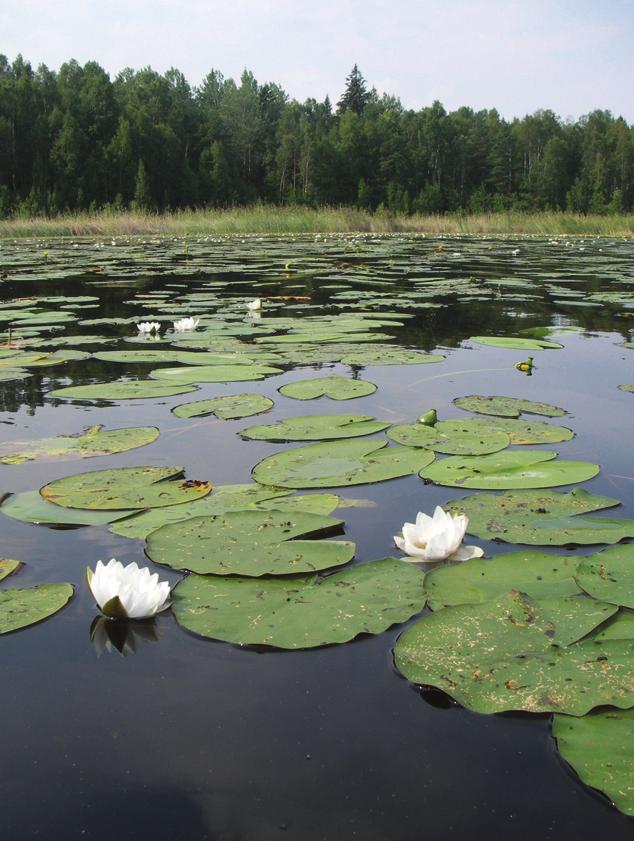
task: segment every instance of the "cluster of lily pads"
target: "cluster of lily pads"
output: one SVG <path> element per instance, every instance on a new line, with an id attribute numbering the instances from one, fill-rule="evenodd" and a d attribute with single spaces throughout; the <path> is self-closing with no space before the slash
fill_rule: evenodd
<path id="1" fill-rule="evenodd" d="M 612 544 L 634 536 L 634 520 L 588 516 L 620 503 L 579 489 L 565 492 L 548 489 L 584 482 L 599 473 L 598 464 L 560 459 L 550 446 L 573 438 L 570 428 L 524 415 L 558 419 L 566 411 L 548 404 L 497 395 L 467 395 L 453 403 L 474 416 L 439 420 L 434 413 L 397 425 L 365 413 L 308 414 L 243 427 L 242 439 L 303 444 L 268 456 L 253 467 L 251 484 L 218 486 L 185 476 L 182 467 L 139 466 L 81 472 L 7 498 L 0 512 L 26 523 L 81 526 L 106 525 L 116 535 L 143 540 L 150 561 L 185 574 L 172 593 L 172 610 L 180 626 L 203 637 L 237 644 L 299 649 L 346 642 L 364 633 L 379 633 L 430 608 L 399 637 L 394 652 L 397 669 L 415 684 L 437 687 L 467 708 L 484 714 L 512 710 L 552 714 L 560 751 L 588 783 L 607 792 L 622 810 L 634 814 L 633 763 L 621 747 L 634 724 L 634 551 L 629 543 L 584 556 L 522 550 L 428 570 L 390 557 L 354 565 L 355 544 L 338 538 L 345 524 L 332 513 L 354 502 L 329 491 L 418 474 L 425 483 L 481 492 L 447 503 L 447 511 L 469 517 L 469 533 L 481 539 L 541 547 Z M 246 242 L 242 262 L 235 244 L 219 241 L 212 261 L 208 243 L 119 240 L 92 250 L 83 241 L 75 251 L 75 270 L 68 272 L 68 256 L 49 246 L 36 270 L 43 280 L 74 275 L 97 287 L 136 288 L 129 305 L 144 315 L 110 317 L 84 311 L 99 307 L 99 296 L 33 296 L 0 303 L 0 380 L 22 382 L 43 370 L 49 377 L 46 399 L 51 402 L 141 400 L 192 394 L 203 384 L 261 381 L 299 365 L 417 365 L 443 362 L 445 354 L 394 344 L 416 311 L 434 311 L 458 296 L 466 303 L 502 297 L 507 305 L 546 296 L 564 306 L 632 306 L 634 293 L 627 289 L 581 297 L 552 271 L 535 280 L 474 276 L 469 248 L 448 255 L 421 244 L 428 262 L 416 265 L 401 241 L 331 239 L 320 244 L 321 260 L 307 255 L 302 243 Z M 0 444 L 0 464 L 17 465 L 39 459 L 95 457 L 132 450 L 158 440 L 157 426 L 105 429 L 99 423 L 74 434 Z M 0 588 L 0 634 L 27 626 L 58 612 L 74 594 L 72 584 L 59 583 L 24 589 Z M 182 420 L 213 415 L 220 420 L 240 420 L 270 411 L 273 397 L 240 391 L 174 405 L 170 411 Z M 323 397 L 342 402 L 370 396 L 378 386 L 356 374 L 301 377 L 277 389 L 283 397 L 306 402 Z M 470 336 L 468 343 L 513 351 L 557 351 L 563 345 L 551 339 L 552 328 L 530 328 L 509 336 Z M 112 615 L 135 615 L 112 601 L 104 571 L 133 582 L 138 570 L 125 571 L 117 565 L 100 565 L 91 586 L 101 607 Z M 5 265 L 13 283 L 31 279 L 34 270 L 16 249 Z M 168 280 L 161 290 L 138 291 L 139 266 Z M 247 276 L 262 298 L 232 292 Z M 0 561 L 0 579 L 19 572 L 19 561 Z M 328 293 L 330 312 L 314 314 L 315 298 Z M 103 371 L 122 365 L 124 377 L 103 380 Z M 462 259 L 469 276 L 456 279 L 452 273 Z M 104 329 L 109 336 L 65 331 Z M 407 284 L 407 295 L 393 292 L 396 283 Z M 286 295 L 266 294 L 277 290 L 283 277 Z"/>

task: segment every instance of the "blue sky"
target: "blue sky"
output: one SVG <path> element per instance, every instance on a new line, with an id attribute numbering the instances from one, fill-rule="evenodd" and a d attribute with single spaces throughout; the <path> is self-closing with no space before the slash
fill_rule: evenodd
<path id="1" fill-rule="evenodd" d="M 477 109 L 495 107 L 506 117 L 521 116 L 541 108 L 550 108 L 563 117 L 577 117 L 596 108 L 607 108 L 634 123 L 634 2 L 630 0 L 523 0 L 315 0 L 185 0 L 180 5 L 173 0 L 21 0 L 0 3 L 0 51 L 12 59 L 20 52 L 34 64 L 43 62 L 53 69 L 72 56 L 82 63 L 94 58 L 113 76 L 126 66 L 137 68 L 150 65 L 161 72 L 175 65 L 196 85 L 212 67 L 236 79 L 247 66 L 260 82 L 276 81 L 294 98 L 338 99 L 352 64 L 356 62 L 369 83 L 381 90 L 398 95 L 406 107 L 419 108 L 439 98 L 449 110 L 465 104 Z"/>

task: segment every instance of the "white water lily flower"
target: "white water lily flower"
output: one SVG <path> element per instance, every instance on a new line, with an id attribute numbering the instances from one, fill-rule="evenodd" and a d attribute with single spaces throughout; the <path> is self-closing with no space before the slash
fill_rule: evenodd
<path id="1" fill-rule="evenodd" d="M 143 334 L 147 334 L 155 332 L 159 332 L 160 328 L 160 322 L 141 322 L 137 324 L 137 328 L 139 332 Z"/>
<path id="2" fill-rule="evenodd" d="M 437 562 L 447 560 L 461 561 L 483 556 L 484 552 L 479 546 L 461 546 L 468 523 L 468 518 L 464 515 L 453 515 L 444 511 L 441 506 L 436 506 L 433 517 L 421 512 L 417 515 L 415 524 L 405 523 L 402 530 L 402 537 L 395 536 L 394 540 L 399 549 L 410 556 L 402 560 L 412 562 Z"/>
<path id="3" fill-rule="evenodd" d="M 87 580 L 92 593 L 102 613 L 112 618 L 140 619 L 149 617 L 169 607 L 170 586 L 168 582 L 159 582 L 157 573 L 151 574 L 148 567 L 141 568 L 134 562 L 126 566 L 113 558 L 105 565 L 98 560 L 94 573 L 89 567 L 87 571 Z"/>
<path id="4" fill-rule="evenodd" d="M 173 326 L 175 331 L 180 332 L 194 330 L 197 326 L 199 322 L 199 318 L 189 317 L 185 317 L 173 322 Z"/>
<path id="5" fill-rule="evenodd" d="M 261 310 L 262 306 L 261 298 L 258 298 L 246 303 L 247 309 L 252 312 Z"/>

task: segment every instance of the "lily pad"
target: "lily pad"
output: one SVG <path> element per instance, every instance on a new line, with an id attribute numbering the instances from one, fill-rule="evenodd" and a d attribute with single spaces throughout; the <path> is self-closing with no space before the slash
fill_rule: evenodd
<path id="1" fill-rule="evenodd" d="M 201 383 L 235 382 L 260 380 L 270 375 L 284 373 L 281 369 L 263 365 L 254 364 L 248 365 L 200 365 L 169 368 L 161 368 L 152 370 L 149 375 L 152 379 L 185 385 Z"/>
<path id="2" fill-rule="evenodd" d="M 403 445 L 413 447 L 424 447 L 444 454 L 469 455 L 477 455 L 494 453 L 508 447 L 510 438 L 504 431 L 485 428 L 479 421 L 467 420 L 438 421 L 433 427 L 420 422 L 414 424 L 393 426 L 386 432 L 389 438 Z"/>
<path id="3" fill-rule="evenodd" d="M 0 635 L 32 625 L 45 619 L 62 609 L 68 602 L 73 594 L 72 584 L 64 583 L 45 584 L 30 588 L 18 589 L 0 590 Z"/>
<path id="4" fill-rule="evenodd" d="M 117 468 L 77 474 L 50 482 L 40 490 L 41 495 L 47 500 L 61 507 L 97 510 L 145 509 L 182 504 L 205 496 L 211 492 L 211 483 L 206 481 L 183 480 L 183 467 L 144 467 Z"/>
<path id="5" fill-rule="evenodd" d="M 563 556 L 534 551 L 524 552 L 519 551 L 500 554 L 491 559 L 472 558 L 464 563 L 440 566 L 426 573 L 425 584 L 429 605 L 434 611 L 446 606 L 481 603 L 497 597 L 510 590 L 522 592 L 535 599 L 549 599 L 578 594 L 582 592 L 574 577 L 581 558 L 577 556 Z"/>
<path id="6" fill-rule="evenodd" d="M 434 458 L 433 453 L 427 450 L 402 447 L 386 447 L 387 441 L 370 440 L 366 441 L 343 441 L 316 444 L 285 451 L 263 459 L 252 471 L 253 478 L 261 484 L 287 488 L 332 487 L 376 482 L 413 474 L 432 462 Z"/>
<path id="7" fill-rule="evenodd" d="M 540 451 L 506 450 L 492 455 L 478 456 L 454 456 L 436 462 L 420 472 L 421 477 L 441 485 L 459 487 L 485 489 L 544 488 L 581 482 L 591 478 L 598 474 L 600 466 L 587 462 L 565 461 L 553 461 L 557 456 L 556 452 Z"/>
<path id="8" fill-rule="evenodd" d="M 259 425 L 246 428 L 240 433 L 243 438 L 258 440 L 281 441 L 315 441 L 359 437 L 382 431 L 389 426 L 389 422 L 376 421 L 373 417 L 366 415 L 338 414 L 336 415 L 320 415 L 298 416 L 290 418 L 267 425 Z"/>
<path id="9" fill-rule="evenodd" d="M 327 376 L 318 378 L 299 380 L 285 385 L 279 388 L 280 393 L 288 397 L 301 400 L 309 400 L 325 396 L 335 400 L 346 400 L 366 396 L 375 392 L 378 386 L 368 381 L 341 376 Z"/>
<path id="10" fill-rule="evenodd" d="M 554 716 L 553 731 L 560 754 L 573 768 L 583 783 L 605 793 L 619 810 L 628 815 L 634 815 L 634 756 L 631 748 L 634 738 L 634 709 L 594 712 L 581 718 L 559 714 Z"/>
<path id="11" fill-rule="evenodd" d="M 49 396 L 57 398 L 72 399 L 107 400 L 140 399 L 166 397 L 193 392 L 197 390 L 196 386 L 158 382 L 151 380 L 131 380 L 127 381 L 96 383 L 88 385 L 63 387 L 49 392 Z"/>
<path id="12" fill-rule="evenodd" d="M 108 351 L 94 353 L 92 357 L 105 361 L 121 363 L 138 363 L 155 364 L 169 362 L 179 362 L 185 365 L 251 365 L 254 361 L 249 357 L 237 354 L 221 354 L 205 352 L 195 352 L 163 348 L 159 349 Z"/>
<path id="13" fill-rule="evenodd" d="M 417 350 L 390 348 L 381 348 L 369 347 L 356 350 L 342 356 L 341 361 L 345 364 L 353 366 L 370 366 L 412 364 L 425 364 L 442 362 L 446 357 L 436 354 L 432 354 Z"/>
<path id="14" fill-rule="evenodd" d="M 558 417 L 566 414 L 566 410 L 548 404 L 511 397 L 470 395 L 465 397 L 456 398 L 453 403 L 460 408 L 477 413 L 512 418 L 517 418 L 523 413 L 541 415 L 551 417 Z"/>
<path id="15" fill-rule="evenodd" d="M 254 393 L 243 393 L 232 395 L 228 395 L 205 400 L 191 402 L 174 407 L 172 411 L 177 417 L 184 418 L 198 417 L 213 414 L 218 418 L 224 420 L 237 419 L 259 414 L 268 411 L 274 404 L 270 398 Z"/>
<path id="16" fill-rule="evenodd" d="M 375 634 L 383 632 L 392 625 L 405 621 L 420 611 L 424 604 L 422 572 L 416 567 L 389 558 L 360 565 L 323 577 L 315 575 L 287 578 L 257 579 L 234 577 L 207 577 L 196 575 L 187 576 L 174 590 L 173 610 L 178 622 L 187 629 L 202 636 L 243 645 L 265 645 L 288 649 L 299 649 L 346 642 L 364 633 Z"/>
<path id="17" fill-rule="evenodd" d="M 634 384 L 622 384 L 618 386 L 619 389 L 624 391 L 627 392 L 634 393 Z"/>
<path id="18" fill-rule="evenodd" d="M 9 496 L 0 508 L 0 512 L 12 518 L 22 522 L 54 526 L 72 526 L 105 525 L 128 517 L 135 512 L 127 510 L 119 511 L 93 511 L 63 508 L 44 499 L 38 491 L 28 491 Z"/>
<path id="19" fill-rule="evenodd" d="M 519 350 L 534 351 L 545 349 L 559 349 L 563 347 L 560 343 L 539 339 L 512 337 L 486 336 L 470 336 L 469 341 L 492 347 Z"/>
<path id="20" fill-rule="evenodd" d="M 22 565 L 20 561 L 9 559 L 0 558 L 0 582 L 18 570 Z"/>
<path id="21" fill-rule="evenodd" d="M 627 545 L 614 547 L 584 558 L 577 571 L 576 578 L 578 584 L 590 595 L 597 599 L 634 609 L 634 544 Z"/>
<path id="22" fill-rule="evenodd" d="M 516 490 L 499 495 L 477 494 L 449 502 L 446 507 L 454 513 L 465 513 L 469 519 L 468 532 L 482 539 L 500 540 L 509 543 L 520 543 L 536 545 L 554 545 L 610 543 L 617 543 L 626 537 L 634 537 L 634 519 L 578 516 L 619 505 L 618 501 L 611 498 L 592 495 L 580 487 L 567 493 L 544 490 Z"/>
<path id="23" fill-rule="evenodd" d="M 67 456 L 82 458 L 94 457 L 127 451 L 154 442 L 159 436 L 159 430 L 155 427 L 132 427 L 103 431 L 103 425 L 98 424 L 74 435 L 63 435 L 31 441 L 7 442 L 0 446 L 0 464 L 20 464 L 26 461 Z"/>
<path id="24" fill-rule="evenodd" d="M 444 608 L 421 619 L 405 631 L 397 641 L 395 657 L 397 667 L 411 682 L 440 688 L 468 709 L 483 713 L 519 710 L 538 713 L 555 712 L 583 715 L 594 707 L 607 704 L 623 707 L 634 706 L 634 677 L 631 672 L 634 659 L 634 641 L 576 642 L 614 613 L 614 607 L 583 596 L 536 601 L 521 593 L 511 592 L 488 602 Z"/>
<path id="25" fill-rule="evenodd" d="M 490 431 L 505 432 L 509 437 L 511 445 L 551 444 L 571 440 L 574 436 L 574 432 L 566 427 L 555 425 L 542 421 L 525 421 L 517 419 L 485 418 L 471 421 Z"/>
<path id="26" fill-rule="evenodd" d="M 355 544 L 347 541 L 299 540 L 295 538 L 321 536 L 341 529 L 343 521 L 304 512 L 286 512 L 236 511 L 214 516 L 196 517 L 164 526 L 148 536 L 146 553 L 152 561 L 177 569 L 187 570 L 201 574 L 259 576 L 269 574 L 282 575 L 312 572 L 348 563 L 354 555 Z"/>
<path id="27" fill-rule="evenodd" d="M 264 487 L 255 483 L 222 485 L 215 487 L 212 493 L 202 498 L 180 505 L 153 509 L 134 514 L 123 521 L 113 523 L 109 531 L 124 537 L 144 539 L 151 533 L 169 523 L 179 522 L 193 517 L 212 516 L 231 511 L 241 511 L 250 509 L 269 500 L 275 502 L 278 498 L 290 495 L 290 491 Z M 310 510 L 307 506 L 304 510 Z"/>

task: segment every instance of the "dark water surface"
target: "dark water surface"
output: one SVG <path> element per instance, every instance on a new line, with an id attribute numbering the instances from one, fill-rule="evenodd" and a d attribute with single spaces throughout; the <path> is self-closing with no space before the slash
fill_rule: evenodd
<path id="1" fill-rule="evenodd" d="M 25 524 L 0 516 L 3 555 L 27 563 L 9 587 L 67 580 L 77 587 L 73 601 L 52 619 L 1 638 L 2 716 L 0 840 L 119 841 L 269 841 L 288 837 L 304 841 L 407 841 L 511 837 L 515 840 L 632 838 L 634 826 L 602 796 L 583 786 L 555 750 L 548 716 L 471 714 L 436 692 L 417 689 L 395 673 L 391 649 L 403 626 L 346 644 L 307 651 L 256 651 L 198 638 L 180 629 L 169 611 L 135 635 L 135 653 L 96 652 L 89 631 L 97 612 L 84 580 L 84 568 L 111 557 L 146 564 L 142 541 L 117 537 L 104 526 L 61 530 Z M 570 411 L 562 421 L 577 437 L 555 447 L 562 457 L 599 462 L 602 472 L 583 487 L 623 501 L 617 516 L 634 517 L 634 395 L 617 390 L 617 384 L 634 382 L 634 352 L 616 344 L 632 337 L 633 311 L 628 303 L 558 304 L 547 283 L 572 290 L 583 303 L 591 293 L 610 291 L 631 294 L 634 287 L 633 243 L 603 240 L 565 246 L 541 241 L 457 240 L 444 242 L 398 239 L 354 244 L 338 241 L 198 241 L 184 254 L 182 242 L 107 244 L 107 273 L 128 266 L 133 273 L 125 287 L 94 286 L 95 275 L 78 266 L 70 243 L 1 243 L 0 266 L 9 276 L 0 286 L 2 300 L 35 295 L 100 295 L 100 309 L 86 310 L 86 317 L 149 314 L 127 300 L 170 283 L 184 284 L 179 293 L 217 286 L 218 297 L 295 294 L 327 306 L 330 283 L 366 290 L 345 277 L 360 266 L 389 286 L 375 288 L 403 297 L 403 309 L 417 316 L 395 332 L 396 343 L 447 354 L 440 365 L 370 366 L 359 373 L 379 386 L 375 394 L 355 401 L 294 401 L 276 393 L 280 385 L 304 377 L 351 371 L 346 365 L 304 366 L 259 382 L 202 385 L 199 392 L 170 398 L 97 405 L 53 400 L 46 393 L 59 385 L 145 374 L 154 366 L 123 366 L 89 360 L 37 371 L 31 380 L 0 383 L 0 440 L 16 440 L 77 431 L 90 424 L 159 426 L 161 438 L 143 449 L 104 458 L 0 466 L 0 493 L 34 490 L 50 480 L 83 471 L 130 465 L 184 465 L 188 476 L 224 484 L 250 481 L 250 469 L 264 456 L 293 445 L 243 441 L 235 433 L 244 427 L 295 415 L 357 411 L 395 422 L 410 421 L 434 406 L 442 418 L 466 417 L 451 401 L 465 394 L 503 394 L 554 403 Z M 338 511 L 357 547 L 355 563 L 397 554 L 392 539 L 404 521 L 464 493 L 423 483 L 417 476 L 346 490 L 346 496 L 373 500 L 377 506 Z M 461 343 L 471 335 L 498 335 L 549 323 L 583 326 L 586 332 L 555 337 L 565 348 L 534 353 L 537 370 L 529 379 L 513 368 L 526 353 Z M 181 402 L 250 390 L 273 397 L 276 405 L 266 416 L 235 421 L 177 418 L 168 410 Z M 469 278 L 482 288 L 482 301 L 461 293 L 434 298 L 440 309 L 409 309 L 408 292 L 414 278 Z M 71 322 L 64 332 L 132 336 L 134 327 L 83 327 Z M 319 314 L 289 301 L 269 310 L 276 315 Z M 60 275 L 49 279 L 36 269 L 46 248 Z M 525 279 L 529 286 L 520 289 L 486 283 L 493 278 Z M 473 540 L 493 554 L 516 547 Z M 95 240 L 80 242 L 79 254 L 85 262 Z M 169 569 L 160 576 L 174 583 L 181 577 Z M 141 347 L 122 342 L 103 349 Z"/>

